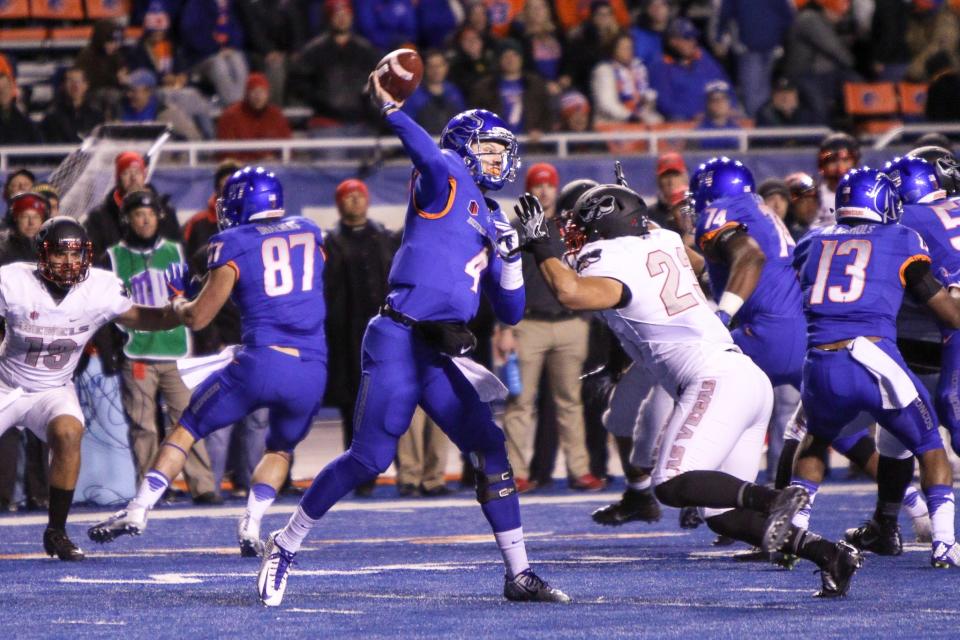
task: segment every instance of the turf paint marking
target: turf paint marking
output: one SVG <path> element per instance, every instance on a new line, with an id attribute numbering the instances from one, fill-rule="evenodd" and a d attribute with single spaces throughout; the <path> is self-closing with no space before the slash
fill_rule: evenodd
<path id="1" fill-rule="evenodd" d="M 52 621 L 52 624 L 75 625 L 111 626 L 125 626 L 127 622 L 121 621 L 99 620 L 71 620 L 59 619 Z"/>
<path id="2" fill-rule="evenodd" d="M 291 608 L 284 611 L 287 613 L 303 613 L 330 614 L 353 615 L 360 615 L 364 612 L 353 610 L 323 609 L 299 608 Z"/>

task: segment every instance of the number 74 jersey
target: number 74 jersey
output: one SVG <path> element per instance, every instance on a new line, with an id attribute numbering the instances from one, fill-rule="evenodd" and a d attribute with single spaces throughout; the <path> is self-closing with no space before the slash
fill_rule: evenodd
<path id="1" fill-rule="evenodd" d="M 603 311 L 601 315 L 631 357 L 647 366 L 669 388 L 682 387 L 695 376 L 707 359 L 719 351 L 740 351 L 733 343 L 730 333 L 709 307 L 689 262 L 680 235 L 665 229 L 653 229 L 647 235 L 622 237 L 593 242 L 584 246 L 576 257 L 576 269 L 581 276 L 607 277 L 618 281 L 630 290 L 630 302 L 622 308 Z"/>
<path id="2" fill-rule="evenodd" d="M 20 387 L 29 392 L 49 390 L 69 384 L 84 347 L 97 330 L 128 310 L 134 304 L 126 295 L 121 281 L 110 271 L 92 267 L 84 281 L 72 287 L 59 304 L 53 299 L 37 272 L 36 262 L 17 262 L 0 267 L 0 312 L 6 324 L 6 332 L 0 352 L 0 380 L 7 388 Z"/>

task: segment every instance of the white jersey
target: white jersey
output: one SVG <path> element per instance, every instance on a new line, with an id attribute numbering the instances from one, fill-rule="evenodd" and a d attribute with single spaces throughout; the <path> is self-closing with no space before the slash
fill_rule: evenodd
<path id="1" fill-rule="evenodd" d="M 84 281 L 72 287 L 58 305 L 41 280 L 34 263 L 18 262 L 0 267 L 0 312 L 6 323 L 6 333 L 0 349 L 0 382 L 11 388 L 19 387 L 28 392 L 57 388 L 69 384 L 84 347 L 97 330 L 131 308 L 133 302 L 126 297 L 121 281 L 109 271 L 92 267 Z"/>
<path id="2" fill-rule="evenodd" d="M 665 387 L 675 389 L 692 380 L 710 357 L 721 351 L 738 351 L 729 332 L 708 305 L 687 257 L 681 238 L 677 233 L 664 229 L 653 229 L 647 235 L 623 237 L 589 243 L 577 254 L 576 269 L 583 276 L 608 277 L 619 281 L 630 290 L 631 300 L 624 308 L 604 310 L 602 316 L 632 358 L 645 364 Z"/>

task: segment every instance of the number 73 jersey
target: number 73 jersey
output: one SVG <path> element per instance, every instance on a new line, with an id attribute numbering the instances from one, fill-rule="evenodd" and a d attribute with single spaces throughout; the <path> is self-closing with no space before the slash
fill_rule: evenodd
<path id="1" fill-rule="evenodd" d="M 931 261 L 927 246 L 915 231 L 900 224 L 863 224 L 852 226 L 838 224 L 817 229 L 804 236 L 797 246 L 794 257 L 798 268 L 808 326 L 808 345 L 815 346 L 862 336 L 875 336 L 896 341 L 896 317 L 902 302 L 906 283 L 904 272 L 913 261 Z"/>
<path id="2" fill-rule="evenodd" d="M 622 237 L 589 243 L 583 247 L 576 257 L 576 269 L 581 276 L 610 278 L 620 282 L 630 290 L 630 301 L 624 308 L 604 310 L 601 315 L 632 358 L 643 363 L 671 389 L 684 386 L 711 356 L 720 351 L 738 351 L 729 332 L 709 307 L 689 262 L 680 235 L 665 229 L 653 229 L 647 235 Z"/>
<path id="3" fill-rule="evenodd" d="M 226 265 L 236 271 L 237 280 L 231 295 L 238 308 L 241 317 L 243 345 L 253 347 L 279 346 L 299 349 L 302 356 L 314 359 L 326 357 L 326 346 L 324 332 L 325 308 L 323 289 L 324 254 L 322 248 L 322 231 L 310 220 L 297 216 L 264 219 L 224 230 L 211 238 L 208 247 L 208 267 L 210 271 Z"/>
<path id="4" fill-rule="evenodd" d="M 121 281 L 110 271 L 92 267 L 84 281 L 72 287 L 59 304 L 53 299 L 37 272 L 36 263 L 18 262 L 0 267 L 0 314 L 5 319 L 6 331 L 0 352 L 0 382 L 9 387 L 20 387 L 29 392 L 49 390 L 69 384 L 83 349 L 88 341 L 98 329 L 128 310 L 134 304 L 126 295 Z"/>

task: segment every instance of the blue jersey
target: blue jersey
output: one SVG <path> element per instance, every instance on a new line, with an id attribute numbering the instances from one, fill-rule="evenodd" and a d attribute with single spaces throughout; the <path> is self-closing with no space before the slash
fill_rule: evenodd
<path id="1" fill-rule="evenodd" d="M 702 249 L 724 230 L 743 227 L 756 242 L 764 253 L 766 260 L 756 287 L 737 315 L 740 322 L 750 322 L 758 314 L 799 317 L 802 313 L 801 294 L 792 264 L 795 243 L 789 231 L 780 219 L 753 194 L 741 194 L 716 200 L 698 216 L 695 240 Z M 730 266 L 712 259 L 707 251 L 707 266 L 714 298 L 718 301 L 727 284 L 730 272 Z"/>
<path id="2" fill-rule="evenodd" d="M 960 285 L 960 198 L 955 197 L 924 204 L 914 204 L 904 205 L 901 223 L 917 232 L 928 246 L 932 262 L 932 273 L 945 287 L 954 284 Z"/>
<path id="3" fill-rule="evenodd" d="M 325 308 L 323 286 L 324 255 L 321 248 L 322 236 L 320 228 L 309 220 L 298 215 L 257 221 L 224 230 L 211 238 L 208 248 L 208 266 L 210 270 L 226 265 L 236 270 L 237 280 L 231 295 L 241 315 L 243 345 L 253 347 L 279 346 L 299 349 L 303 357 L 326 358 L 326 346 L 324 332 Z"/>
<path id="4" fill-rule="evenodd" d="M 914 261 L 930 261 L 929 252 L 921 237 L 913 230 L 899 224 L 887 225 L 868 223 L 855 226 L 835 225 L 815 229 L 802 238 L 795 251 L 795 263 L 798 268 L 808 326 L 808 345 L 813 346 L 863 336 L 876 336 L 896 342 L 896 319 L 903 297 L 905 284 L 904 271 Z"/>
<path id="5" fill-rule="evenodd" d="M 521 319 L 525 301 L 523 288 L 505 289 L 499 285 L 503 262 L 496 250 L 496 230 L 493 223 L 494 217 L 503 215 L 495 201 L 484 197 L 459 156 L 448 150 L 440 150 L 432 139 L 403 112 L 397 111 L 387 117 L 413 160 L 415 167 L 401 246 L 394 258 L 388 281 L 390 291 L 386 300 L 394 309 L 416 320 L 466 322 L 476 315 L 481 290 L 487 294 L 499 319 L 512 325 Z"/>

